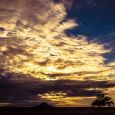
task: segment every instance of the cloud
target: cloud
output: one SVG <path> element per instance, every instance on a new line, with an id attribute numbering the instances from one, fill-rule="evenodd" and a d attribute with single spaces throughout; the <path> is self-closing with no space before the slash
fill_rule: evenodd
<path id="1" fill-rule="evenodd" d="M 93 95 L 100 92 L 96 90 L 87 90 L 83 88 L 107 88 L 105 87 L 112 88 L 114 83 L 108 85 L 107 81 L 110 82 L 115 80 L 115 74 L 114 61 L 109 64 L 105 64 L 106 58 L 103 57 L 104 54 L 109 53 L 112 49 L 106 49 L 103 44 L 101 44 L 92 41 L 88 41 L 87 37 L 82 35 L 83 36 L 68 36 L 65 34 L 65 30 L 72 28 L 79 25 L 72 19 L 66 19 L 66 9 L 63 3 L 60 2 L 58 3 L 48 0 L 2 0 L 0 2 L 0 19 L 0 65 L 1 75 L 3 79 L 7 76 L 12 79 L 18 79 L 18 82 L 24 82 L 23 84 L 14 84 L 15 86 L 11 86 L 11 93 L 5 94 L 8 92 L 4 92 L 4 100 L 25 100 L 25 97 L 30 98 L 35 95 L 35 99 L 37 94 L 42 94 L 46 93 L 47 94 L 51 91 L 58 93 L 59 91 L 65 92 L 66 95 L 70 97 L 74 96 L 95 96 Z M 36 83 L 31 81 L 31 79 L 38 79 Z M 13 78 L 7 74 L 12 73 Z M 29 84 L 25 82 L 28 78 Z M 17 99 L 16 95 L 19 95 L 19 99 Z M 25 76 L 22 78 L 21 76 Z M 21 91 L 17 92 L 14 91 Z"/>
<path id="2" fill-rule="evenodd" d="M 1 2 L 0 8 L 2 13 L 4 14 L 0 14 L 1 20 L 1 25 L 2 31 L 6 31 L 6 37 L 1 36 L 0 41 L 1 39 L 0 46 L 0 55 L 1 59 L 0 63 L 5 69 L 6 67 L 6 72 L 11 71 L 15 73 L 21 73 L 29 75 L 35 77 L 47 80 L 56 79 L 56 80 L 65 79 L 75 79 L 73 80 L 79 79 L 83 80 L 87 79 L 100 80 L 111 80 L 110 74 L 114 72 L 114 68 L 109 66 L 104 63 L 106 60 L 102 55 L 111 51 L 110 49 L 106 49 L 103 45 L 92 41 L 88 41 L 87 37 L 83 36 L 77 36 L 79 37 L 71 36 L 67 36 L 64 32 L 68 29 L 77 26 L 74 20 L 64 19 L 66 15 L 65 9 L 64 5 L 60 2 L 57 4 L 48 0 L 41 1 L 35 0 L 34 1 L 30 0 L 23 0 L 25 1 L 19 0 L 14 2 L 14 0 L 9 2 L 6 0 Z M 7 18 L 3 16 L 13 15 Z M 5 5 L 10 4 L 6 9 Z M 51 77 L 57 75 L 61 77 Z M 50 4 L 47 6 L 48 2 Z"/>
<path id="3" fill-rule="evenodd" d="M 105 88 L 111 88 L 115 87 L 115 85 L 114 83 L 110 83 L 106 81 L 101 81 L 97 82 L 93 81 L 82 81 L 66 80 L 48 81 L 44 81 L 44 82 L 37 79 L 27 78 L 23 76 L 19 75 L 18 78 L 14 78 L 14 75 L 10 74 L 5 77 L 2 77 L 0 80 L 0 102 L 3 103 L 10 103 L 9 107 L 10 106 L 35 106 L 33 105 L 38 104 L 43 100 L 51 100 L 51 103 L 54 95 L 58 96 L 57 97 L 58 103 L 59 105 L 60 101 L 58 99 L 60 99 L 60 96 L 62 96 L 62 98 L 67 98 L 76 99 L 80 97 L 91 97 L 96 95 L 105 90 L 107 89 Z M 52 97 L 47 97 L 47 95 L 49 95 Z M 55 103 L 56 101 L 52 102 Z"/>

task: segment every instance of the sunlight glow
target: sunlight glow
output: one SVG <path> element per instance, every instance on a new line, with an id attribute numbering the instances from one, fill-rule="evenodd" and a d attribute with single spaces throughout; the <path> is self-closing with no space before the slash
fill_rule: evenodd
<path id="1" fill-rule="evenodd" d="M 12 8 L 16 8 L 16 12 L 9 14 L 9 18 L 4 20 L 0 22 L 0 27 L 4 28 L 4 31 L 8 33 L 5 39 L 2 36 L 2 31 L 0 34 L 0 66 L 4 66 L 5 72 L 9 71 L 15 73 L 22 73 L 28 76 L 29 76 L 43 80 L 52 80 L 50 79 L 57 80 L 83 80 L 87 79 L 92 80 L 108 80 L 115 79 L 115 77 L 109 77 L 115 75 L 115 62 L 111 62 L 111 64 L 105 64 L 106 59 L 102 55 L 111 51 L 111 49 L 106 49 L 103 44 L 98 43 L 93 41 L 88 41 L 87 37 L 81 35 L 76 37 L 74 36 L 68 36 L 65 34 L 65 30 L 73 28 L 79 25 L 74 20 L 70 19 L 62 21 L 66 15 L 65 8 L 63 4 L 56 4 L 48 0 L 43 0 L 49 4 L 48 7 L 44 2 L 40 2 L 44 7 L 40 8 L 39 4 L 35 4 L 34 9 L 32 5 L 31 8 L 26 7 L 27 2 L 26 0 L 21 2 L 18 7 L 12 6 Z M 37 17 L 35 19 L 30 16 L 33 13 L 33 17 Z M 47 12 L 45 11 L 50 10 Z M 6 6 L 1 6 L 4 7 Z M 38 9 L 40 10 L 35 10 Z"/>

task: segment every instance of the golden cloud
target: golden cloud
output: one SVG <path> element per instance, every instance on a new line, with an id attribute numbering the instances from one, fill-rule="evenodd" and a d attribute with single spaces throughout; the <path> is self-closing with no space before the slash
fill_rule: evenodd
<path id="1" fill-rule="evenodd" d="M 0 32 L 0 65 L 8 72 L 19 73 L 27 75 L 38 78 L 44 80 L 88 80 L 110 80 L 114 79 L 115 69 L 113 65 L 105 64 L 104 61 L 106 60 L 102 55 L 111 51 L 110 49 L 105 49 L 103 44 L 100 44 L 92 41 L 88 41 L 86 36 L 77 36 L 79 37 L 72 36 L 68 36 L 64 33 L 66 29 L 73 28 L 79 25 L 73 20 L 69 20 L 63 21 L 66 15 L 65 6 L 61 3 L 56 4 L 48 0 L 11 0 L 10 2 L 7 0 L 2 0 L 0 3 L 0 11 L 3 12 L 0 16 L 1 20 L 0 21 L 0 27 L 5 29 Z M 10 4 L 6 9 L 6 3 Z"/>
<path id="2" fill-rule="evenodd" d="M 69 107 L 77 107 L 75 106 L 80 107 L 86 107 L 90 105 L 90 101 L 92 100 L 93 102 L 94 98 L 95 97 L 79 97 L 81 96 L 77 97 L 65 97 L 66 93 L 60 92 L 57 93 L 53 92 L 49 92 L 51 93 L 46 93 L 42 95 L 37 95 L 42 99 L 43 99 L 48 102 L 55 106 L 60 107 L 66 107 L 64 106 Z"/>

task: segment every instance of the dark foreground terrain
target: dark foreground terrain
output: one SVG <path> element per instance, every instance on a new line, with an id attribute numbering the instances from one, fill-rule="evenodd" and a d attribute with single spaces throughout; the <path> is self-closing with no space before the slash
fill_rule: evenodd
<path id="1" fill-rule="evenodd" d="M 48 108 L 37 107 L 29 108 L 15 108 L 11 107 L 9 108 L 0 108 L 0 115 L 8 114 L 8 115 L 10 114 L 11 115 L 15 114 L 13 115 L 23 115 L 21 114 L 28 115 L 45 115 L 43 114 L 50 115 L 115 115 L 115 108 L 54 108 L 56 107 Z"/>

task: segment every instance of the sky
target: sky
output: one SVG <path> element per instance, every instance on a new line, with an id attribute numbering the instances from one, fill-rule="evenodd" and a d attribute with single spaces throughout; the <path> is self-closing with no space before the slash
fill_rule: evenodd
<path id="1" fill-rule="evenodd" d="M 42 102 L 46 102 L 54 106 L 61 107 L 87 107 L 91 106 L 91 102 L 95 99 L 95 96 L 103 92 L 108 94 L 115 102 L 115 38 L 114 40 L 115 32 L 115 16 L 114 12 L 115 8 L 115 0 L 9 0 L 0 0 L 0 106 L 13 106 L 17 107 L 28 106 L 33 106 L 38 105 Z"/>

